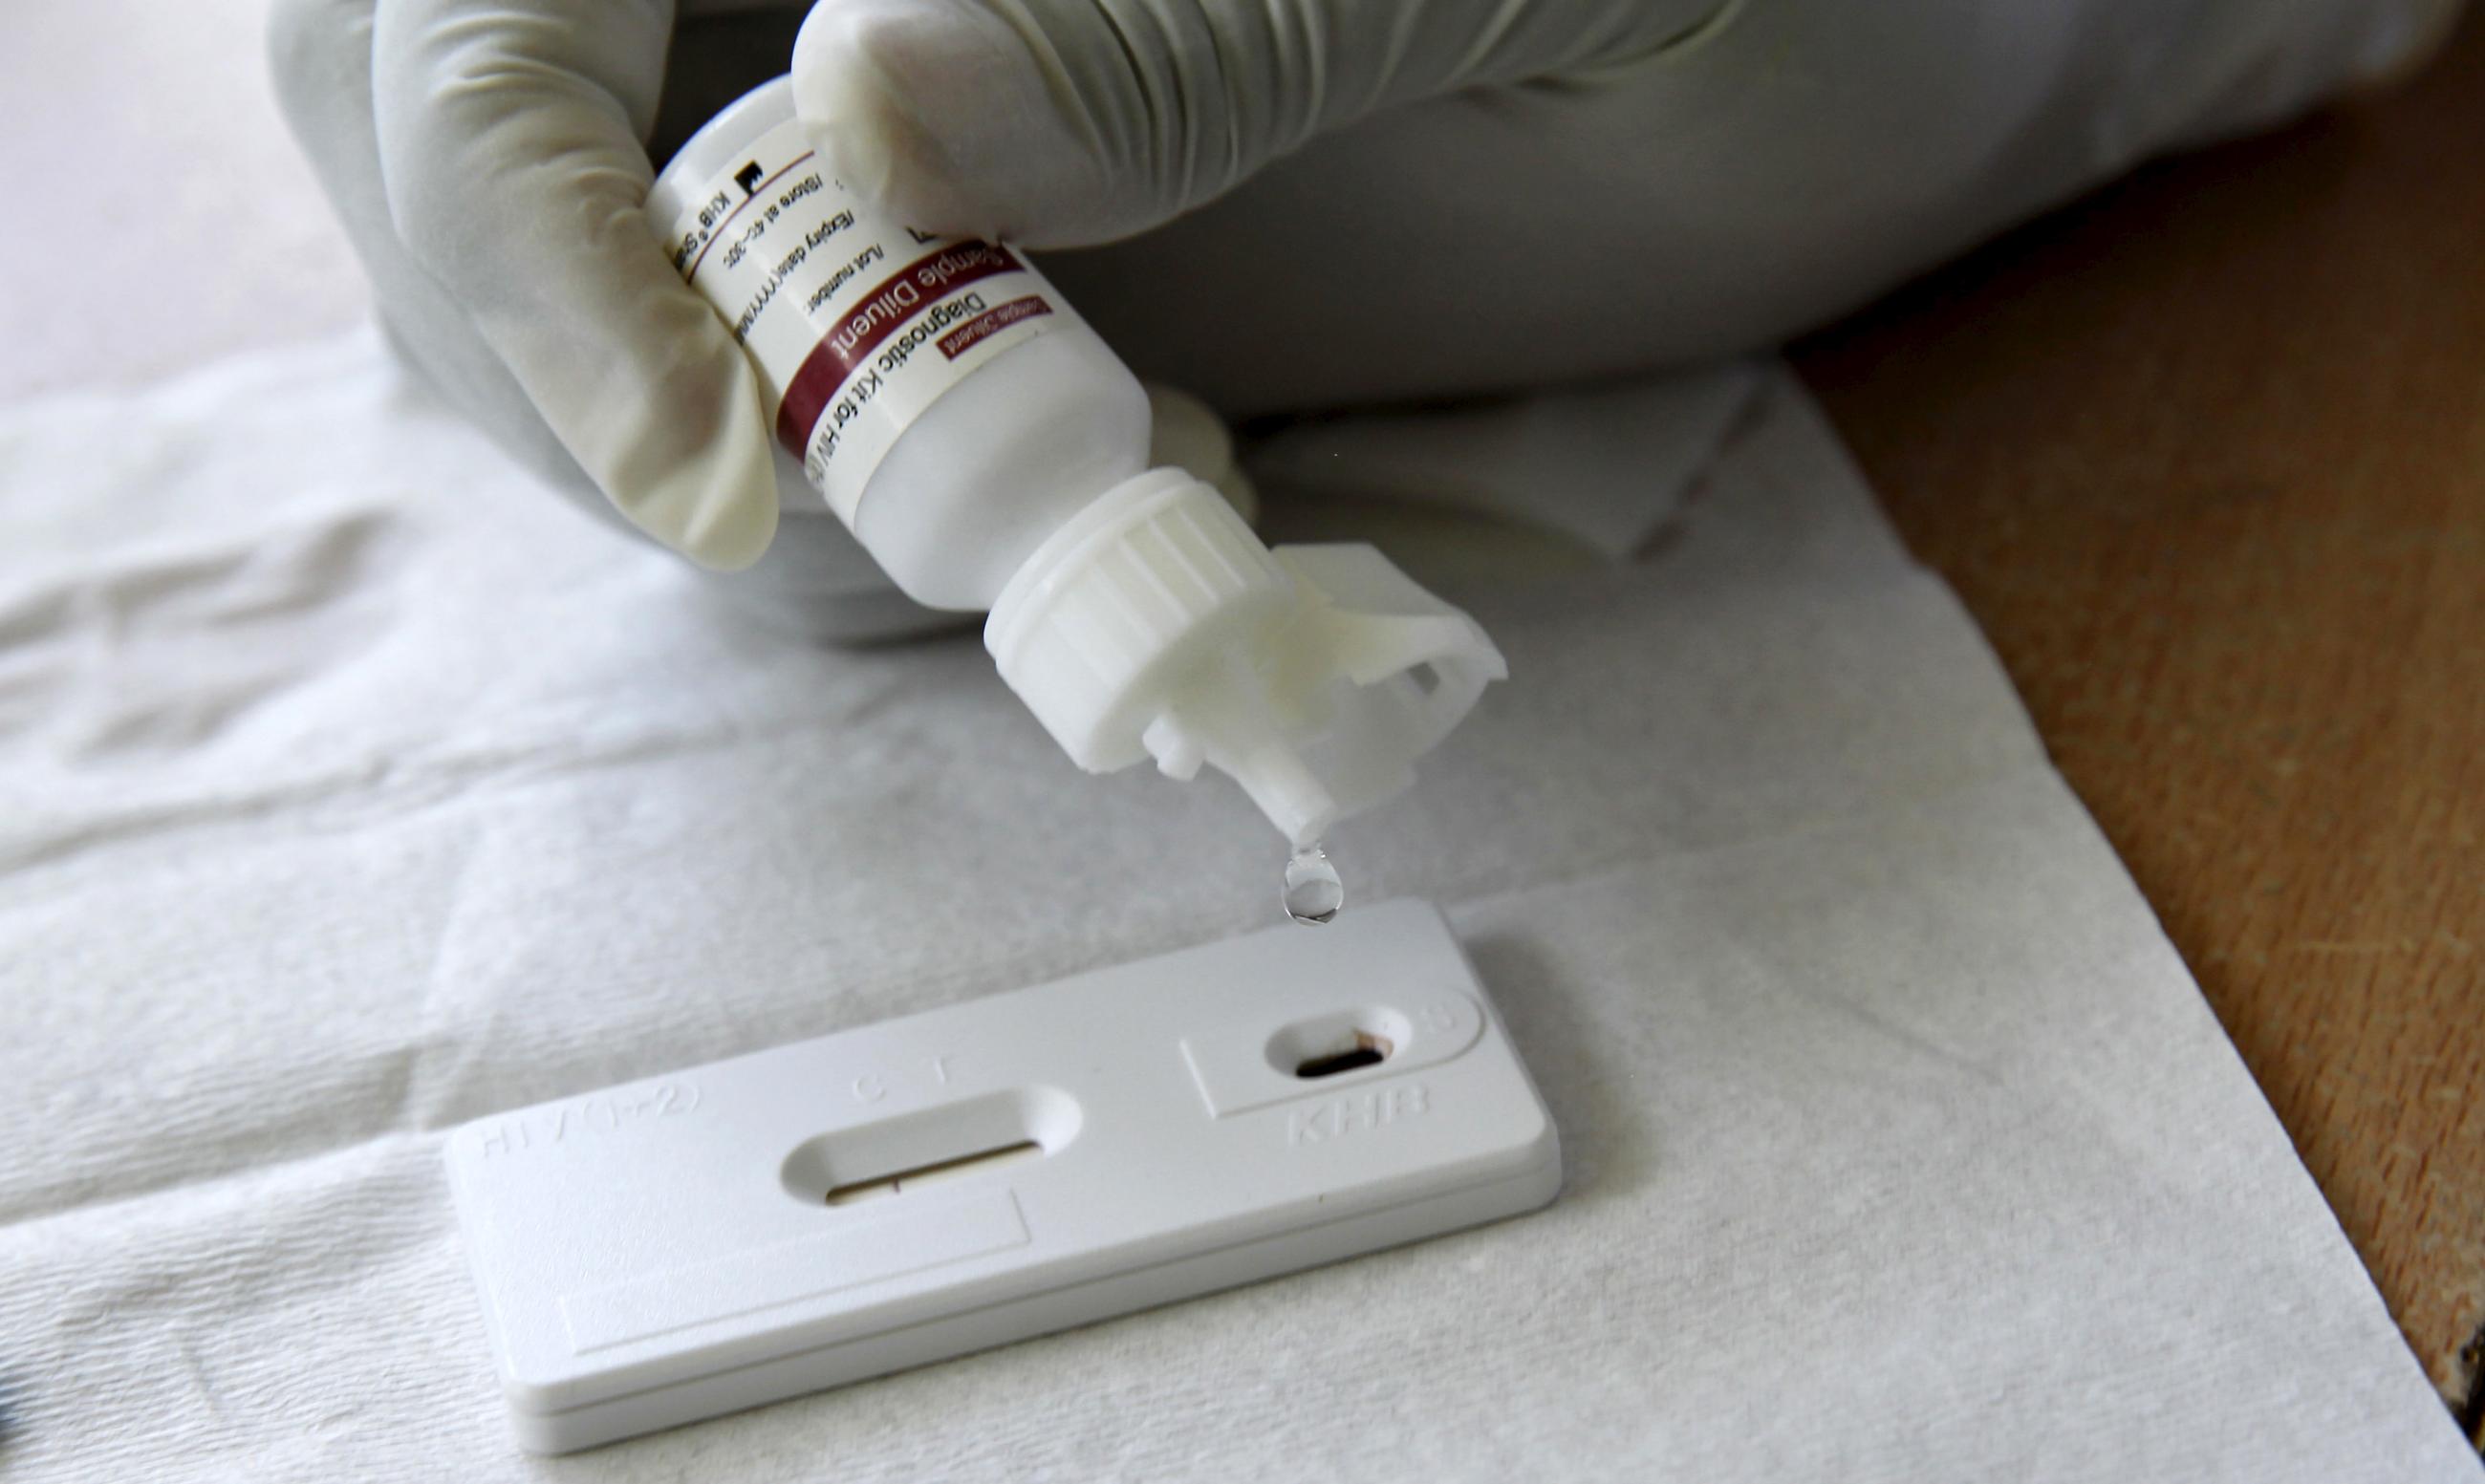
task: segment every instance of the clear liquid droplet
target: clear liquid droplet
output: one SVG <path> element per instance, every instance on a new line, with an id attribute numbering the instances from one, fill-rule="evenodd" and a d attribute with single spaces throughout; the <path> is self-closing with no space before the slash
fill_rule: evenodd
<path id="1" fill-rule="evenodd" d="M 1343 906 L 1345 896 L 1341 877 L 1322 846 L 1317 842 L 1296 850 L 1284 869 L 1282 901 L 1288 915 L 1299 924 L 1317 925 L 1329 923 Z"/>

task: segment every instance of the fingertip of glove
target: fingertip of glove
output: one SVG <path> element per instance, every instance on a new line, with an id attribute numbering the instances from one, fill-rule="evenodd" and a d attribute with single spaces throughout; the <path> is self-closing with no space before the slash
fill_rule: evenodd
<path id="1" fill-rule="evenodd" d="M 736 456 L 716 462 L 723 466 L 683 470 L 680 490 L 656 492 L 645 507 L 669 527 L 649 532 L 698 565 L 714 572 L 736 572 L 755 564 L 772 544 L 779 516 L 774 467 L 763 445 L 756 459 Z"/>
<path id="2" fill-rule="evenodd" d="M 1083 180 L 1095 172 L 1056 108 L 1046 65 L 1020 35 L 980 4 L 942 0 L 838 0 L 814 6 L 796 41 L 792 70 L 796 114 L 844 183 L 913 227 L 939 232 L 1024 241 L 1051 216 L 1093 193 L 1064 191 L 1064 177 Z"/>
<path id="3" fill-rule="evenodd" d="M 901 78 L 912 45 L 903 33 L 921 27 L 922 20 L 864 1 L 815 6 L 799 33 L 793 55 L 792 77 L 797 115 L 845 184 L 885 205 L 893 205 L 904 185 L 935 174 L 940 151 L 909 106 L 909 92 Z"/>
<path id="4" fill-rule="evenodd" d="M 735 572 L 755 563 L 770 547 L 779 519 L 777 476 L 770 445 L 756 421 L 755 406 L 735 407 L 710 424 L 710 433 L 681 427 L 670 450 L 642 445 L 637 452 L 648 456 L 627 460 L 599 480 L 623 515 L 643 532 L 705 569 Z M 735 386 L 736 403 L 751 389 Z M 750 418 L 732 415 L 751 411 Z"/>
<path id="5" fill-rule="evenodd" d="M 710 571 L 728 573 L 742 571 L 755 564 L 772 545 L 778 524 L 778 509 L 772 487 L 765 501 L 742 501 L 721 508 L 684 532 L 677 549 L 698 565 Z"/>
<path id="6" fill-rule="evenodd" d="M 545 420 L 615 509 L 642 532 L 706 568 L 730 571 L 749 566 L 764 554 L 776 530 L 778 496 L 768 412 L 755 370 L 704 303 L 682 292 L 640 298 L 637 333 L 616 337 L 608 358 L 580 367 L 544 353 L 530 358 L 538 375 L 523 384 Z"/>

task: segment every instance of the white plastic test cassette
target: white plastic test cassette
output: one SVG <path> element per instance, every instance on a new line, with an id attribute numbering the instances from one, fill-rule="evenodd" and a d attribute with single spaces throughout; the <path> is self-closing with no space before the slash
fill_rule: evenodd
<path id="1" fill-rule="evenodd" d="M 452 1132 L 447 1152 L 457 1209 L 518 1441 L 537 1451 L 571 1450 L 1285 1273 L 1540 1207 L 1561 1180 L 1557 1138 L 1548 1115 L 1448 927 L 1429 904 L 1401 902 L 1106 970 L 478 1120 Z"/>

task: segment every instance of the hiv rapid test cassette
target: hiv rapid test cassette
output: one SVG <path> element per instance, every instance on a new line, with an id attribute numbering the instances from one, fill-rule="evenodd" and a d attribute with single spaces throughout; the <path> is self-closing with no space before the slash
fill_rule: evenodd
<path id="1" fill-rule="evenodd" d="M 1543 1206 L 1560 1186 L 1559 1142 L 1548 1114 L 1447 924 L 1429 904 L 1400 902 L 1218 943 L 479 1120 L 452 1131 L 446 1151 L 465 1244 L 518 1442 L 536 1452 L 574 1450 L 1406 1243 Z"/>

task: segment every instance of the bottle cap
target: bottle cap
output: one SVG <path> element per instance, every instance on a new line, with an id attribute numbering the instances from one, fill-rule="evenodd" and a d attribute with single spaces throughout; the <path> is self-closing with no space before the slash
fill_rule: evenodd
<path id="1" fill-rule="evenodd" d="M 984 639 L 1004 679 L 1077 764 L 1092 772 L 1113 771 L 1152 756 L 1166 775 L 1188 780 L 1206 763 L 1233 776 L 1292 844 L 1309 844 L 1334 823 L 1391 796 L 1413 780 L 1412 763 L 1452 730 L 1507 665 L 1489 638 L 1468 615 L 1432 596 L 1370 545 L 1266 547 L 1214 488 L 1176 469 L 1158 469 L 1113 488 L 1055 532 L 1013 575 L 989 615 Z"/>

